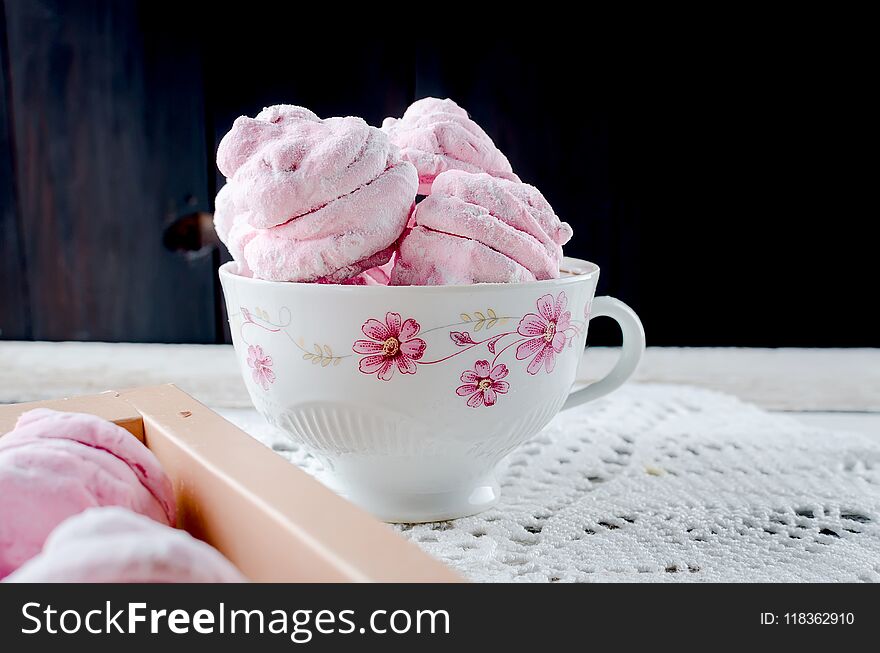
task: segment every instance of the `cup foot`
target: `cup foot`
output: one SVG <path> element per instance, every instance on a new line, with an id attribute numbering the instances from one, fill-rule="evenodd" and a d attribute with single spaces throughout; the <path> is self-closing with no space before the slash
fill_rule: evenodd
<path id="1" fill-rule="evenodd" d="M 469 485 L 464 489 L 444 492 L 422 493 L 401 493 L 393 490 L 373 487 L 355 486 L 332 474 L 318 476 L 323 483 L 351 502 L 372 514 L 380 520 L 391 523 L 419 523 L 448 520 L 477 514 L 493 506 L 500 498 L 500 489 L 494 477 L 485 478 Z"/>

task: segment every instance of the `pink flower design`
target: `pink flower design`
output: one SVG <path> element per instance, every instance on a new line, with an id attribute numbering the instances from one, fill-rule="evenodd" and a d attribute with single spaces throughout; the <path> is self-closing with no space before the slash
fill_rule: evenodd
<path id="1" fill-rule="evenodd" d="M 479 344 L 472 340 L 471 334 L 467 332 L 459 332 L 453 331 L 450 333 L 450 337 L 454 343 L 458 346 L 463 346 Z"/>
<path id="2" fill-rule="evenodd" d="M 495 404 L 497 399 L 497 394 L 506 394 L 509 389 L 509 383 L 503 380 L 509 372 L 505 364 L 500 364 L 490 368 L 488 360 L 477 360 L 474 370 L 467 370 L 461 374 L 460 379 L 464 384 L 455 389 L 458 396 L 469 396 L 467 403 L 468 407 L 476 408 L 484 405 L 491 406 Z"/>
<path id="3" fill-rule="evenodd" d="M 248 355 L 247 364 L 252 370 L 252 374 L 254 382 L 261 386 L 264 390 L 268 390 L 269 384 L 275 383 L 276 375 L 270 368 L 274 365 L 271 357 L 264 354 L 262 347 L 258 345 L 252 345 L 248 347 Z"/>
<path id="4" fill-rule="evenodd" d="M 416 361 L 422 358 L 426 345 L 423 339 L 414 337 L 420 332 L 420 324 L 411 318 L 402 322 L 399 313 L 387 312 L 385 318 L 385 324 L 375 319 L 370 319 L 362 325 L 362 331 L 370 340 L 356 340 L 352 348 L 355 353 L 369 354 L 360 360 L 359 369 L 364 374 L 377 374 L 378 379 L 386 381 L 392 378 L 395 364 L 401 374 L 415 374 L 417 370 Z"/>
<path id="5" fill-rule="evenodd" d="M 531 338 L 520 344 L 516 351 L 516 359 L 523 360 L 534 355 L 527 368 L 528 374 L 535 375 L 544 366 L 547 373 L 553 372 L 555 364 L 555 355 L 561 352 L 566 342 L 565 330 L 570 327 L 571 313 L 565 310 L 567 303 L 565 292 L 561 292 L 555 300 L 551 294 L 544 295 L 537 302 L 538 313 L 529 313 L 522 318 L 518 326 L 518 334 Z"/>

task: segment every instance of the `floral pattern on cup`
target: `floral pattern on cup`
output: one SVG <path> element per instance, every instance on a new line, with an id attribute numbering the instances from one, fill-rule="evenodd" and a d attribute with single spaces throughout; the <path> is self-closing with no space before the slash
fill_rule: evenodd
<path id="1" fill-rule="evenodd" d="M 252 371 L 252 377 L 255 383 L 263 388 L 263 390 L 268 390 L 269 385 L 275 382 L 276 376 L 272 369 L 273 361 L 271 357 L 265 354 L 261 346 L 257 345 L 250 345 L 248 348 L 248 355 L 247 362 L 248 366 Z"/>
<path id="2" fill-rule="evenodd" d="M 518 326 L 517 332 L 528 339 L 520 344 L 516 351 L 516 359 L 521 360 L 533 357 L 527 368 L 527 372 L 535 376 L 543 366 L 548 374 L 552 372 L 555 366 L 555 355 L 561 353 L 567 341 L 566 331 L 571 327 L 571 313 L 565 310 L 568 299 L 563 291 L 554 299 L 551 294 L 544 295 L 537 302 L 538 313 L 530 313 L 523 317 Z"/>
<path id="3" fill-rule="evenodd" d="M 499 364 L 491 367 L 488 360 L 477 360 L 473 370 L 467 370 L 461 374 L 460 380 L 464 383 L 456 389 L 456 394 L 463 397 L 468 397 L 467 405 L 472 408 L 477 408 L 483 406 L 492 406 L 496 403 L 498 394 L 506 394 L 510 386 L 508 382 L 502 380 L 510 373 L 505 364 Z"/>
<path id="4" fill-rule="evenodd" d="M 426 347 L 425 340 L 416 337 L 420 330 L 420 324 L 411 318 L 402 321 L 399 313 L 387 312 L 384 324 L 376 319 L 370 319 L 362 325 L 362 332 L 371 340 L 356 340 L 351 348 L 355 353 L 368 354 L 359 362 L 359 370 L 365 374 L 376 374 L 378 379 L 387 381 L 392 378 L 395 366 L 402 374 L 415 374 L 417 370 L 416 361 L 422 358 Z"/>
<path id="5" fill-rule="evenodd" d="M 398 312 L 387 312 L 383 321 L 372 317 L 362 324 L 361 330 L 367 339 L 356 339 L 351 346 L 352 355 L 336 355 L 328 344 L 315 343 L 313 350 L 308 349 L 302 336 L 289 330 L 293 318 L 286 306 L 280 309 L 277 321 L 272 321 L 265 310 L 255 307 L 251 310 L 241 306 L 241 337 L 248 347 L 247 366 L 251 368 L 254 382 L 265 390 L 276 380 L 272 358 L 265 354 L 261 346 L 245 339 L 245 328 L 256 328 L 265 334 L 283 334 L 303 352 L 302 357 L 323 368 L 338 366 L 345 358 L 361 355 L 358 366 L 360 372 L 386 382 L 392 379 L 396 370 L 403 375 L 416 374 L 420 366 L 441 365 L 473 349 L 486 349 L 488 357 L 476 361 L 473 369 L 466 370 L 459 376 L 462 383 L 455 390 L 456 394 L 467 398 L 466 404 L 472 408 L 495 405 L 500 394 L 506 394 L 511 386 L 505 379 L 511 370 L 499 361 L 512 349 L 518 361 L 531 359 L 524 369 L 531 375 L 537 375 L 542 369 L 549 374 L 555 369 L 556 358 L 566 345 L 571 347 L 574 337 L 584 331 L 587 323 L 571 319 L 566 292 L 560 291 L 557 296 L 546 294 L 536 301 L 536 312 L 522 316 L 500 315 L 490 308 L 486 312 L 460 313 L 461 322 L 422 331 L 419 322 L 412 318 L 404 320 Z M 445 332 L 457 350 L 429 360 L 425 356 L 428 346 L 421 334 Z M 516 330 L 492 330 L 512 320 L 520 320 Z M 588 317 L 589 303 L 584 308 L 584 314 Z"/>

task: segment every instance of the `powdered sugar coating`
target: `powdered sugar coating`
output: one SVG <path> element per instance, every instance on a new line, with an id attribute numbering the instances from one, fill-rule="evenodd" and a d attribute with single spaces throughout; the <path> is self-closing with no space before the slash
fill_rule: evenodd
<path id="1" fill-rule="evenodd" d="M 389 136 L 392 143 L 400 147 L 402 158 L 414 164 L 419 174 L 419 194 L 431 195 L 433 182 L 437 176 L 448 170 L 463 170 L 469 172 L 486 172 L 494 176 L 519 181 L 507 159 L 481 127 L 471 120 L 466 111 L 450 99 L 440 99 L 428 97 L 419 100 L 410 105 L 400 119 L 388 117 L 383 121 L 382 128 Z"/>
<path id="2" fill-rule="evenodd" d="M 355 117 L 321 119 L 307 109 L 290 105 L 278 105 L 264 109 L 256 118 L 239 117 L 218 148 L 218 167 L 229 179 L 217 196 L 214 220 L 218 235 L 241 266 L 240 273 L 268 280 L 331 283 L 377 283 L 383 275 L 358 276 L 365 271 L 388 262 L 409 217 L 419 181 L 412 165 L 401 160 L 397 147 L 391 144 L 386 134 Z"/>
<path id="3" fill-rule="evenodd" d="M 218 167 L 233 182 L 229 191 L 235 204 L 250 211 L 248 222 L 256 228 L 271 228 L 316 210 L 376 179 L 388 167 L 391 144 L 382 132 L 356 117 L 332 118 L 321 120 L 303 108 L 283 106 L 266 108 L 254 119 L 243 117 L 236 119 L 231 130 L 222 140 L 218 149 Z"/>
<path id="4" fill-rule="evenodd" d="M 524 183 L 495 178 L 485 173 L 476 174 L 452 170 L 441 174 L 434 182 L 432 194 L 417 205 L 413 218 L 416 226 L 402 239 L 399 256 L 391 280 L 392 285 L 428 285 L 531 281 L 558 278 L 563 245 L 573 233 L 568 224 L 560 221 L 538 190 Z"/>
<path id="5" fill-rule="evenodd" d="M 62 520 L 91 506 L 118 505 L 129 508 L 157 521 L 174 525 L 176 518 L 176 505 L 171 484 L 152 452 L 125 430 L 109 422 L 90 415 L 36 409 L 22 415 L 14 430 L 0 439 L 0 544 L 0 578 L 40 551 L 46 537 Z"/>
<path id="6" fill-rule="evenodd" d="M 393 246 L 406 226 L 412 208 L 418 182 L 415 170 L 408 162 L 398 162 L 364 187 L 298 219 L 270 229 L 249 229 L 244 225 L 238 233 L 234 228 L 230 233 L 230 250 L 240 250 L 242 258 L 256 277 L 267 280 L 308 282 L 321 280 L 338 283 L 369 269 L 387 263 L 394 251 Z"/>
<path id="7" fill-rule="evenodd" d="M 536 281 L 532 273 L 512 259 L 483 245 L 476 241 L 432 230 L 422 226 L 415 226 L 401 241 L 389 285 L 461 285 L 479 283 L 514 283 Z"/>
<path id="8" fill-rule="evenodd" d="M 106 507 L 89 509 L 63 522 L 48 537 L 43 551 L 7 578 L 7 582 L 163 583 L 202 582 L 245 582 L 244 576 L 216 550 L 181 530 L 174 529 L 122 508 Z"/>

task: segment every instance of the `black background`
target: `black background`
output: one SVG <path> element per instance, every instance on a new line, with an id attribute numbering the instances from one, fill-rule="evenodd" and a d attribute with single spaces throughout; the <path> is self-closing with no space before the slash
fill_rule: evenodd
<path id="1" fill-rule="evenodd" d="M 877 212 L 869 184 L 876 184 L 876 142 L 868 55 L 858 16 L 644 14 L 620 18 L 509 8 L 491 12 L 443 4 L 418 15 L 408 5 L 374 7 L 372 14 L 353 16 L 337 6 L 239 4 L 227 11 L 191 3 L 2 0 L 4 21 L 0 113 L 0 338 L 215 342 L 224 340 L 222 301 L 213 271 L 227 253 L 209 247 L 183 252 L 162 236 L 179 218 L 209 210 L 221 179 L 212 162 L 217 143 L 236 117 L 278 102 L 306 105 L 320 115 L 360 115 L 373 125 L 423 96 L 453 97 L 496 141 L 523 180 L 538 187 L 576 233 L 565 252 L 601 265 L 600 294 L 614 294 L 638 310 L 651 345 L 880 346 L 875 312 Z M 612 328 L 596 323 L 590 342 L 614 343 Z"/>

